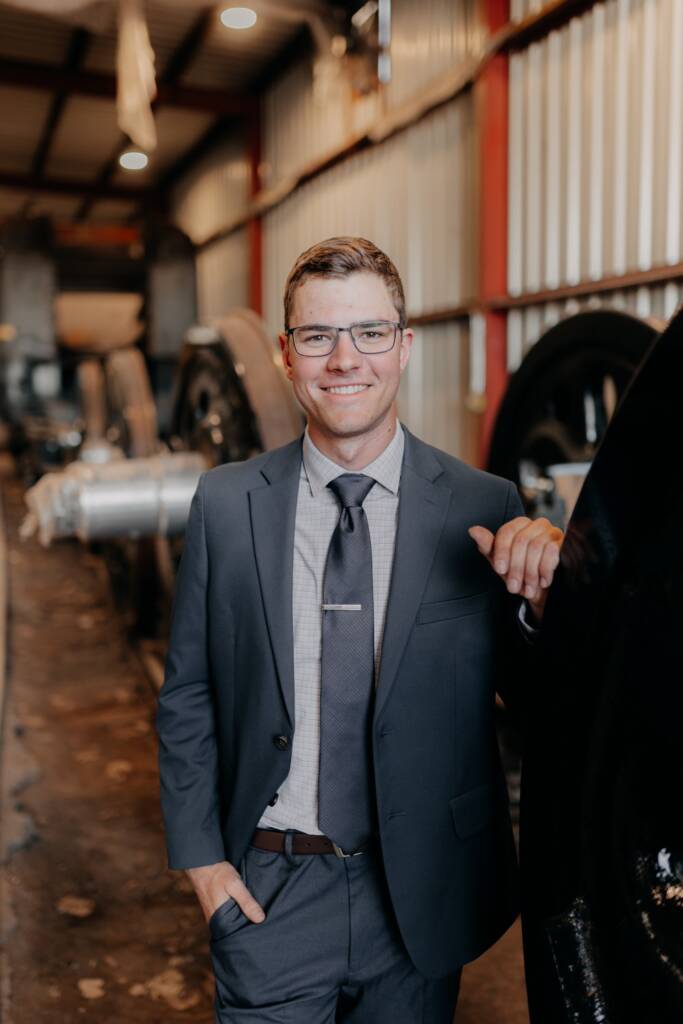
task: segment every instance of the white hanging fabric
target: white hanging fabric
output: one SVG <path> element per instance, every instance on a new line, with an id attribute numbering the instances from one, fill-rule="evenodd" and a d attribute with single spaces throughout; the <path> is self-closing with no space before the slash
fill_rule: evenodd
<path id="1" fill-rule="evenodd" d="M 117 114 L 119 127 L 145 152 L 152 152 L 157 146 L 156 128 L 150 102 L 156 97 L 156 86 L 154 64 L 154 53 L 151 46 L 141 0 L 119 0 L 119 18 L 117 56 Z"/>
<path id="2" fill-rule="evenodd" d="M 113 0 L 4 0 L 4 4 L 29 12 L 44 15 L 82 27 L 92 32 L 97 33 L 108 31 L 113 23 L 114 13 L 114 5 Z"/>

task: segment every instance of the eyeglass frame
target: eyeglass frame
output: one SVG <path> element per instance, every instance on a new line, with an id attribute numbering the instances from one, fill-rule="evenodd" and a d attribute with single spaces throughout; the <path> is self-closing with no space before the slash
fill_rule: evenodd
<path id="1" fill-rule="evenodd" d="M 315 324 L 299 325 L 284 329 L 288 340 L 290 337 L 296 353 L 304 358 L 320 358 L 330 356 L 335 349 L 339 341 L 340 333 L 348 332 L 355 349 L 362 355 L 374 355 L 383 354 L 392 350 L 395 346 L 397 334 L 397 329 L 402 333 L 406 328 L 401 325 L 401 321 L 391 321 L 379 319 L 352 323 L 345 327 L 338 327 L 334 325 Z M 358 346 L 351 332 L 351 328 L 366 326 L 373 324 L 390 325 L 394 327 L 394 333 L 392 343 L 390 347 L 373 352 L 363 352 Z M 296 346 L 293 335 L 294 330 L 313 329 L 332 330 L 336 331 L 336 337 L 331 349 L 323 353 L 302 353 Z"/>

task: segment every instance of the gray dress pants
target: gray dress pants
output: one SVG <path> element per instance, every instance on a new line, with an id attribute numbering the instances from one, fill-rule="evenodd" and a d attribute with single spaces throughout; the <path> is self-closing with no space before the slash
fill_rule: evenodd
<path id="1" fill-rule="evenodd" d="M 251 923 L 233 899 L 226 900 L 214 912 L 209 921 L 211 959 L 215 977 L 215 1024 L 333 1024 L 452 1024 L 460 981 L 460 968 L 442 979 L 427 979 L 417 971 L 406 952 L 392 910 L 378 848 L 344 860 L 332 854 L 292 854 L 289 831 L 284 852 L 276 853 L 249 846 L 239 867 L 243 880 L 267 914 L 263 923 Z"/>

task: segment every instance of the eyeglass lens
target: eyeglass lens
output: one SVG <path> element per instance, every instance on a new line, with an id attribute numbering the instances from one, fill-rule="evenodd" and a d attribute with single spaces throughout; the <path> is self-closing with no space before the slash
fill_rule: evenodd
<path id="1" fill-rule="evenodd" d="M 392 347 L 395 339 L 396 325 L 390 322 L 374 322 L 352 325 L 350 329 L 350 333 L 359 351 L 367 353 L 384 351 Z M 325 354 L 332 351 L 337 341 L 340 328 L 332 326 L 314 325 L 294 328 L 292 334 L 295 347 L 301 354 Z"/>

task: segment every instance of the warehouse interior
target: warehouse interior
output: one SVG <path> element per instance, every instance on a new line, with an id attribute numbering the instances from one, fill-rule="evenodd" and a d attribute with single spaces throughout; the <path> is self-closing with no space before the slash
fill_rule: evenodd
<path id="1" fill-rule="evenodd" d="M 286 377 L 280 344 L 285 280 L 298 255 L 318 241 L 345 235 L 369 239 L 389 255 L 401 275 L 414 342 L 398 393 L 398 419 L 427 444 L 516 484 L 529 518 L 545 517 L 566 532 L 561 577 L 552 588 L 526 748 L 499 698 L 495 717 L 516 841 L 527 851 L 526 914 L 491 949 L 466 965 L 454 1024 L 623 1024 L 683 1020 L 683 839 L 680 822 L 680 656 L 674 644 L 681 593 L 678 383 L 683 341 L 683 2 L 677 0 L 249 0 L 248 5 L 190 0 L 1 0 L 0 28 L 0 1019 L 8 1023 L 212 1021 L 214 984 L 201 914 L 188 878 L 167 868 L 159 801 L 154 709 L 163 678 L 175 586 L 191 501 L 203 472 L 278 448 L 300 436 L 307 421 Z"/>

